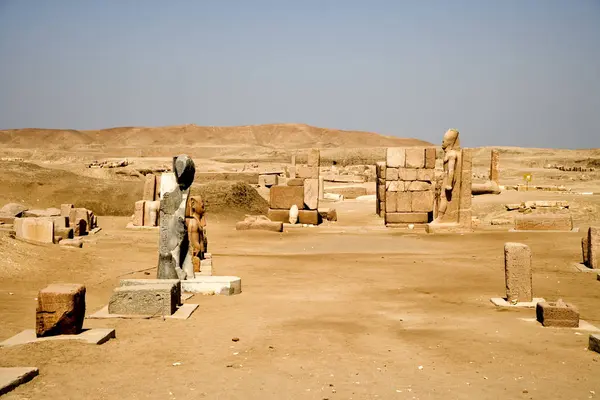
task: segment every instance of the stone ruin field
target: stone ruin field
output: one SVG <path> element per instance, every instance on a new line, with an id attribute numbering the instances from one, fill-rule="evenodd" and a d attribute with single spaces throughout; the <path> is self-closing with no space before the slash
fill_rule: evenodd
<path id="1" fill-rule="evenodd" d="M 389 228 L 376 213 L 376 162 L 385 161 L 387 147 L 436 146 L 440 158 L 440 143 L 294 125 L 224 128 L 191 126 L 163 128 L 121 128 L 90 132 L 40 130 L 0 131 L 0 206 L 16 202 L 33 211 L 70 204 L 93 211 L 101 231 L 82 237 L 83 248 L 29 242 L 15 239 L 14 227 L 0 226 L 0 342 L 35 326 L 38 292 L 52 283 L 85 284 L 86 317 L 103 308 L 121 279 L 155 279 L 158 259 L 158 229 L 128 229 L 136 202 L 143 198 L 145 175 L 171 171 L 172 156 L 185 153 L 195 161 L 196 173 L 190 194 L 204 198 L 213 274 L 241 277 L 242 293 L 231 296 L 196 294 L 185 301 L 199 305 L 189 319 L 141 318 L 84 319 L 83 328 L 114 328 L 116 337 L 100 345 L 58 340 L 0 348 L 0 367 L 38 367 L 39 376 L 1 396 L 7 399 L 394 399 L 584 399 L 600 397 L 600 354 L 589 349 L 589 335 L 600 332 L 600 283 L 598 273 L 582 267 L 582 241 L 590 226 L 600 226 L 600 149 L 570 150 L 498 147 L 500 194 L 485 194 L 472 197 L 473 232 L 429 235 L 421 228 Z M 335 208 L 338 220 L 325 220 L 317 226 L 283 224 L 283 232 L 235 229 L 245 215 L 268 215 L 270 190 L 264 184 L 264 174 L 286 180 L 293 156 L 298 164 L 306 163 L 309 149 L 320 148 L 320 170 L 325 192 L 317 207 L 322 215 Z M 581 322 L 578 328 L 544 327 L 536 321 L 536 308 L 496 307 L 489 299 L 506 296 L 504 246 L 509 241 L 530 247 L 533 295 L 553 303 L 561 299 L 577 308 Z M 576 229 L 571 232 L 511 231 L 516 215 L 569 213 Z M 473 148 L 473 183 L 487 181 L 491 148 Z M 467 132 L 461 134 L 464 148 L 468 148 Z"/>

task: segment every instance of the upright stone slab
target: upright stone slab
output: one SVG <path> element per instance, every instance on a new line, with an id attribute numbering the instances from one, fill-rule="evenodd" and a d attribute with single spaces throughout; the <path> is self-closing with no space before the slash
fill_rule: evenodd
<path id="1" fill-rule="evenodd" d="M 387 149 L 386 156 L 386 163 L 387 167 L 394 168 L 404 168 L 406 160 L 406 152 L 405 148 L 401 147 L 391 147 Z"/>
<path id="2" fill-rule="evenodd" d="M 158 219 L 158 215 L 160 208 L 160 201 L 145 201 L 144 207 L 143 220 L 143 226 L 157 226 Z"/>
<path id="3" fill-rule="evenodd" d="M 72 204 L 61 204 L 60 211 L 61 209 L 61 214 L 59 214 L 63 217 L 67 217 L 67 219 L 70 215 L 70 211 L 74 208 L 74 205 Z"/>
<path id="4" fill-rule="evenodd" d="M 149 173 L 145 177 L 145 179 L 143 195 L 142 199 L 148 201 L 154 201 L 154 199 L 156 188 L 156 178 L 154 174 Z"/>
<path id="5" fill-rule="evenodd" d="M 526 245 L 519 243 L 509 243 L 504 244 L 505 271 L 506 291 L 506 298 L 509 303 L 526 302 L 530 302 L 533 300 L 532 285 L 531 253 L 530 248 Z"/>
<path id="6" fill-rule="evenodd" d="M 304 186 L 274 186 L 270 188 L 270 207 L 273 209 L 282 209 L 289 210 L 294 203 L 300 210 L 304 208 Z"/>
<path id="7" fill-rule="evenodd" d="M 499 185 L 499 169 L 498 171 L 499 163 L 499 154 L 498 150 L 492 148 L 491 153 L 490 170 L 489 177 L 490 181 L 494 182 L 497 185 Z"/>
<path id="8" fill-rule="evenodd" d="M 160 175 L 155 175 L 155 181 L 156 179 L 155 185 L 154 201 L 160 201 L 161 197 L 160 191 L 161 189 L 162 174 Z"/>
<path id="9" fill-rule="evenodd" d="M 159 219 L 160 223 L 159 238 L 159 258 L 157 272 L 157 279 L 184 279 L 194 277 L 191 248 L 189 243 L 185 221 L 185 215 L 189 193 L 189 189 L 193 182 L 195 174 L 195 166 L 193 160 L 186 155 L 181 155 L 173 158 L 173 175 L 176 179 L 176 186 L 171 191 L 162 193 L 162 189 L 167 187 L 169 178 L 165 179 L 168 174 L 163 174 L 161 182 L 162 199 L 160 203 Z"/>
<path id="10" fill-rule="evenodd" d="M 36 333 L 37 337 L 50 336 L 65 334 L 77 334 L 81 332 L 85 315 L 85 297 L 86 289 L 84 285 L 78 284 L 51 284 L 39 292 L 36 313 Z"/>
<path id="11" fill-rule="evenodd" d="M 171 315 L 175 312 L 180 300 L 177 296 L 177 291 L 174 284 L 168 283 L 157 283 L 155 284 L 134 285 L 122 286 L 115 288 L 109 301 L 108 308 L 109 314 L 132 315 Z"/>
<path id="12" fill-rule="evenodd" d="M 588 266 L 593 269 L 600 269 L 600 227 L 590 227 L 588 231 Z"/>
<path id="13" fill-rule="evenodd" d="M 84 208 L 74 208 L 70 210 L 69 222 L 69 226 L 74 228 L 74 232 L 75 236 L 82 236 L 86 234 L 89 228 L 89 222 L 90 224 L 88 210 Z"/>
<path id="14" fill-rule="evenodd" d="M 135 203 L 135 208 L 132 222 L 134 226 L 143 226 L 144 224 L 144 220 L 145 202 L 144 200 L 140 200 Z"/>
<path id="15" fill-rule="evenodd" d="M 311 210 L 317 210 L 319 202 L 319 179 L 306 179 L 304 182 L 304 204 L 306 209 Z"/>
<path id="16" fill-rule="evenodd" d="M 310 167 L 319 167 L 320 165 L 320 150 L 316 148 L 314 148 L 309 151 L 308 156 L 307 165 Z"/>
<path id="17" fill-rule="evenodd" d="M 42 243 L 54 243 L 54 225 L 52 219 L 40 217 L 38 218 L 16 218 L 14 221 L 15 233 L 17 238 L 19 238 L 30 241 Z"/>
<path id="18" fill-rule="evenodd" d="M 582 251 L 582 257 L 583 263 L 585 266 L 589 266 L 589 254 L 588 256 L 589 248 L 588 237 L 587 235 L 581 239 Z"/>

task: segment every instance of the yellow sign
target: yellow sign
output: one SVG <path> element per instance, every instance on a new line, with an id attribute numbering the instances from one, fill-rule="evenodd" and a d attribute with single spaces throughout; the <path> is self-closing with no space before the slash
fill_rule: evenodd
<path id="1" fill-rule="evenodd" d="M 531 182 L 532 178 L 532 175 L 530 174 L 525 174 L 524 176 L 524 180 L 527 182 Z"/>

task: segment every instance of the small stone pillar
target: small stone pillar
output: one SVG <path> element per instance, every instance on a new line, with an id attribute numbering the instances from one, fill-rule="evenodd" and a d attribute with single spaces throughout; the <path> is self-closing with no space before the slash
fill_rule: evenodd
<path id="1" fill-rule="evenodd" d="M 142 199 L 145 200 L 149 201 L 153 201 L 155 197 L 156 187 L 156 176 L 153 174 L 146 174 L 145 179 L 144 190 Z"/>
<path id="2" fill-rule="evenodd" d="M 84 285 L 78 284 L 52 284 L 39 292 L 36 313 L 36 337 L 51 336 L 65 334 L 77 334 L 81 332 L 85 315 L 85 297 L 86 289 Z"/>
<path id="3" fill-rule="evenodd" d="M 323 200 L 324 198 L 324 178 L 323 176 L 319 176 L 319 200 Z"/>
<path id="4" fill-rule="evenodd" d="M 531 252 L 530 248 L 526 245 L 519 243 L 509 243 L 504 244 L 505 269 L 506 291 L 506 299 L 509 303 L 526 302 L 530 302 L 533 300 L 532 287 Z"/>
<path id="5" fill-rule="evenodd" d="M 587 240 L 588 244 L 588 253 L 587 251 L 588 267 L 594 269 L 600 269 L 600 227 L 590 227 L 588 230 L 588 236 Z"/>
<path id="6" fill-rule="evenodd" d="M 498 169 L 499 159 L 499 155 L 498 150 L 494 149 L 492 150 L 491 151 L 491 156 L 490 169 L 489 178 L 490 180 L 498 185 L 499 183 L 499 173 Z"/>
<path id="7" fill-rule="evenodd" d="M 589 258 L 588 254 L 589 248 L 588 239 L 587 235 L 581 239 L 582 249 L 582 255 L 583 263 L 585 266 L 589 266 Z"/>

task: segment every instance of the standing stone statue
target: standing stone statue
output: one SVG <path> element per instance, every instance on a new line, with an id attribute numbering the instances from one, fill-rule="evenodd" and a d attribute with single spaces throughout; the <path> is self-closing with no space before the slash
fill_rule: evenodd
<path id="1" fill-rule="evenodd" d="M 458 129 L 450 129 L 443 135 L 442 148 L 444 152 L 443 167 L 443 177 L 436 194 L 437 212 L 435 216 L 435 220 L 428 225 L 427 231 L 431 233 L 436 232 L 462 232 L 471 230 L 472 223 L 471 200 L 472 166 L 472 154 L 469 149 L 461 149 Z"/>
<path id="2" fill-rule="evenodd" d="M 200 272 L 201 262 L 207 250 L 206 229 L 206 221 L 204 213 L 205 209 L 203 200 L 201 196 L 190 196 L 188 203 L 189 209 L 186 213 L 186 217 L 185 221 L 187 229 L 188 239 L 189 240 L 192 259 L 193 269 L 194 272 Z"/>
<path id="3" fill-rule="evenodd" d="M 173 171 L 177 184 L 172 190 L 164 193 L 160 203 L 159 219 L 160 223 L 159 250 L 159 259 L 157 273 L 157 279 L 180 279 L 193 278 L 194 274 L 189 240 L 185 220 L 189 191 L 194 179 L 195 167 L 193 160 L 186 155 L 180 155 L 173 158 Z"/>

